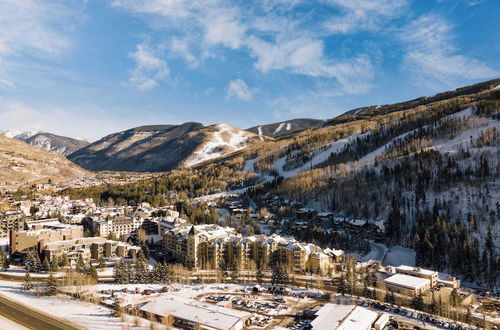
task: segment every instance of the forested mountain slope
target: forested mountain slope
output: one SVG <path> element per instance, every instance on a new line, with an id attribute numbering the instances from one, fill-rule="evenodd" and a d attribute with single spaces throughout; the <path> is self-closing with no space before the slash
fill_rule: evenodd
<path id="1" fill-rule="evenodd" d="M 156 172 L 171 170 L 181 166 L 193 166 L 208 160 L 222 156 L 248 146 L 254 141 L 259 141 L 258 137 L 252 133 L 234 128 L 224 124 L 219 124 L 206 127 L 199 123 L 190 122 L 179 125 L 166 125 L 144 126 L 131 129 L 109 135 L 68 156 L 68 158 L 77 164 L 89 170 L 135 171 Z"/>

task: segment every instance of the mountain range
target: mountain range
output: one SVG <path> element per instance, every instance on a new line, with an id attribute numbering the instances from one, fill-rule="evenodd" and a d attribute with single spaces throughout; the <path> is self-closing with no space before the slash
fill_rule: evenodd
<path id="1" fill-rule="evenodd" d="M 19 186 L 23 186 L 51 181 L 58 182 L 92 175 L 90 173 L 71 162 L 64 157 L 30 145 L 22 141 L 4 136 L 0 135 L 0 188 L 4 187 L 8 189 Z"/>
<path id="2" fill-rule="evenodd" d="M 142 126 L 109 135 L 69 155 L 68 158 L 80 166 L 89 170 L 142 171 L 154 172 L 167 171 L 182 166 L 190 167 L 244 148 L 260 141 L 258 135 L 223 124 L 219 124 L 208 126 L 193 121 L 179 125 L 164 125 Z"/>
<path id="3" fill-rule="evenodd" d="M 89 142 L 82 140 L 62 136 L 46 132 L 32 131 L 25 131 L 25 132 L 14 130 L 2 130 L 0 134 L 5 136 L 23 141 L 36 147 L 42 149 L 61 155 L 66 156 L 88 145 Z"/>

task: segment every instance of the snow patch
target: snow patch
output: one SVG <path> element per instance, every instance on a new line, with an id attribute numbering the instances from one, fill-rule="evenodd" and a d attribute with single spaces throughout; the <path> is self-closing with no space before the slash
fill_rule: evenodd
<path id="1" fill-rule="evenodd" d="M 291 130 L 292 126 L 291 123 L 287 123 L 286 125 L 286 129 L 287 131 Z"/>
<path id="2" fill-rule="evenodd" d="M 184 165 L 190 167 L 208 160 L 217 158 L 244 148 L 249 145 L 247 132 L 237 129 L 225 124 L 218 124 L 213 127 L 217 130 L 210 133 L 210 138 L 196 151 L 185 161 Z"/>
<path id="3" fill-rule="evenodd" d="M 370 133 L 357 133 L 351 135 L 348 137 L 335 141 L 326 149 L 322 151 L 315 154 L 310 161 L 297 168 L 288 171 L 283 169 L 286 162 L 286 156 L 280 158 L 274 162 L 273 167 L 279 174 L 285 178 L 289 178 L 294 176 L 304 171 L 309 170 L 322 163 L 326 161 L 330 157 L 332 153 L 336 153 L 340 151 L 347 145 L 357 138 L 365 136 Z"/>
<path id="4" fill-rule="evenodd" d="M 285 125 L 285 123 L 280 123 L 280 124 L 273 133 L 273 135 L 274 135 L 280 132 Z"/>

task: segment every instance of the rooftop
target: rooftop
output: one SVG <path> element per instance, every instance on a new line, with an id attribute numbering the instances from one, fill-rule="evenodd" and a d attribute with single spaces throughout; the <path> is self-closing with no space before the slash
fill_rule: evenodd
<path id="1" fill-rule="evenodd" d="M 313 320 L 311 324 L 313 330 L 336 329 L 340 324 L 349 314 L 354 309 L 355 305 L 345 305 L 327 304 L 316 312 L 317 317 Z"/>
<path id="2" fill-rule="evenodd" d="M 219 329 L 231 329 L 237 322 L 252 315 L 250 313 L 244 312 L 200 302 L 179 297 L 169 296 L 171 297 L 165 297 L 157 298 L 147 303 L 140 308 L 143 311 L 163 316 L 169 313 L 176 317 L 203 324 L 207 326 Z"/>
<path id="3" fill-rule="evenodd" d="M 385 283 L 394 285 L 406 288 L 415 290 L 420 288 L 430 283 L 429 279 L 422 278 L 408 275 L 404 274 L 398 273 L 384 280 L 386 282 Z"/>

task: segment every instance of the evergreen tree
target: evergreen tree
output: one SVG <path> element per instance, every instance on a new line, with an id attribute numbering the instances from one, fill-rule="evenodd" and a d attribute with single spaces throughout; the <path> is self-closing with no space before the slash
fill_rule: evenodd
<path id="1" fill-rule="evenodd" d="M 435 314 L 437 314 L 439 310 L 439 307 L 437 302 L 435 298 L 434 292 L 432 292 L 431 304 L 430 302 L 429 307 L 429 309 L 430 313 Z"/>
<path id="2" fill-rule="evenodd" d="M 30 272 L 26 270 L 23 285 L 23 289 L 27 291 L 31 290 L 33 287 L 33 285 L 31 279 Z"/>
<path id="3" fill-rule="evenodd" d="M 394 305 L 392 304 L 396 304 L 396 301 L 395 296 L 393 290 L 389 290 L 385 292 L 387 293 L 386 294 L 384 300 L 385 302 Z"/>
<path id="4" fill-rule="evenodd" d="M 105 268 L 106 266 L 106 264 L 104 258 L 101 256 L 99 259 L 99 266 L 98 266 L 101 270 Z"/>
<path id="5" fill-rule="evenodd" d="M 85 272 L 85 262 L 84 262 L 82 254 L 79 254 L 79 255 L 76 267 L 77 272 Z"/>
<path id="6" fill-rule="evenodd" d="M 424 303 L 422 294 L 421 293 L 417 295 L 416 295 L 411 299 L 410 304 L 411 307 L 417 310 L 422 310 L 424 306 Z"/>
<path id="7" fill-rule="evenodd" d="M 117 301 L 119 300 L 115 300 L 113 307 L 114 305 L 114 312 L 116 317 L 120 317 L 123 313 L 123 309 L 119 302 Z"/>
<path id="8" fill-rule="evenodd" d="M 343 274 L 339 280 L 338 284 L 337 291 L 343 295 L 344 295 L 348 292 L 349 292 L 348 282 L 347 281 Z"/>
<path id="9" fill-rule="evenodd" d="M 3 249 L 0 248 L 0 269 L 1 269 L 5 271 L 9 268 L 10 265 L 9 260 L 7 256 L 3 250 Z"/>
<path id="10" fill-rule="evenodd" d="M 89 276 L 97 283 L 98 279 L 98 274 L 96 268 L 93 266 L 92 265 L 89 272 Z"/>
<path id="11" fill-rule="evenodd" d="M 60 266 L 63 267 L 67 267 L 69 265 L 69 261 L 66 254 L 63 254 L 61 259 L 60 262 Z"/>
<path id="12" fill-rule="evenodd" d="M 47 257 L 45 257 L 43 263 L 42 262 L 42 267 L 43 271 L 50 271 L 50 264 Z"/>
<path id="13" fill-rule="evenodd" d="M 273 285 L 287 285 L 289 282 L 288 274 L 285 269 L 284 267 L 277 263 L 272 266 L 272 276 L 271 280 Z"/>
<path id="14" fill-rule="evenodd" d="M 450 294 L 449 301 L 451 306 L 456 307 L 458 307 L 460 304 L 460 296 L 457 289 L 455 287 Z"/>
<path id="15" fill-rule="evenodd" d="M 115 264 L 113 268 L 114 276 L 116 282 L 121 284 L 125 284 L 128 283 L 127 278 L 125 266 L 125 264 L 122 260 L 118 260 Z"/>
<path id="16" fill-rule="evenodd" d="M 38 255 L 34 249 L 29 249 L 26 255 L 25 262 L 25 267 L 27 271 L 36 273 L 40 273 L 42 269 L 42 265 L 41 263 Z"/>
<path id="17" fill-rule="evenodd" d="M 51 257 L 50 270 L 53 272 L 57 272 L 59 269 L 59 261 L 56 255 L 55 255 Z"/>
<path id="18" fill-rule="evenodd" d="M 45 283 L 46 294 L 50 296 L 52 296 L 57 295 L 59 288 L 58 290 L 58 285 L 57 281 L 53 276 L 52 271 L 49 275 L 49 276 Z"/>

